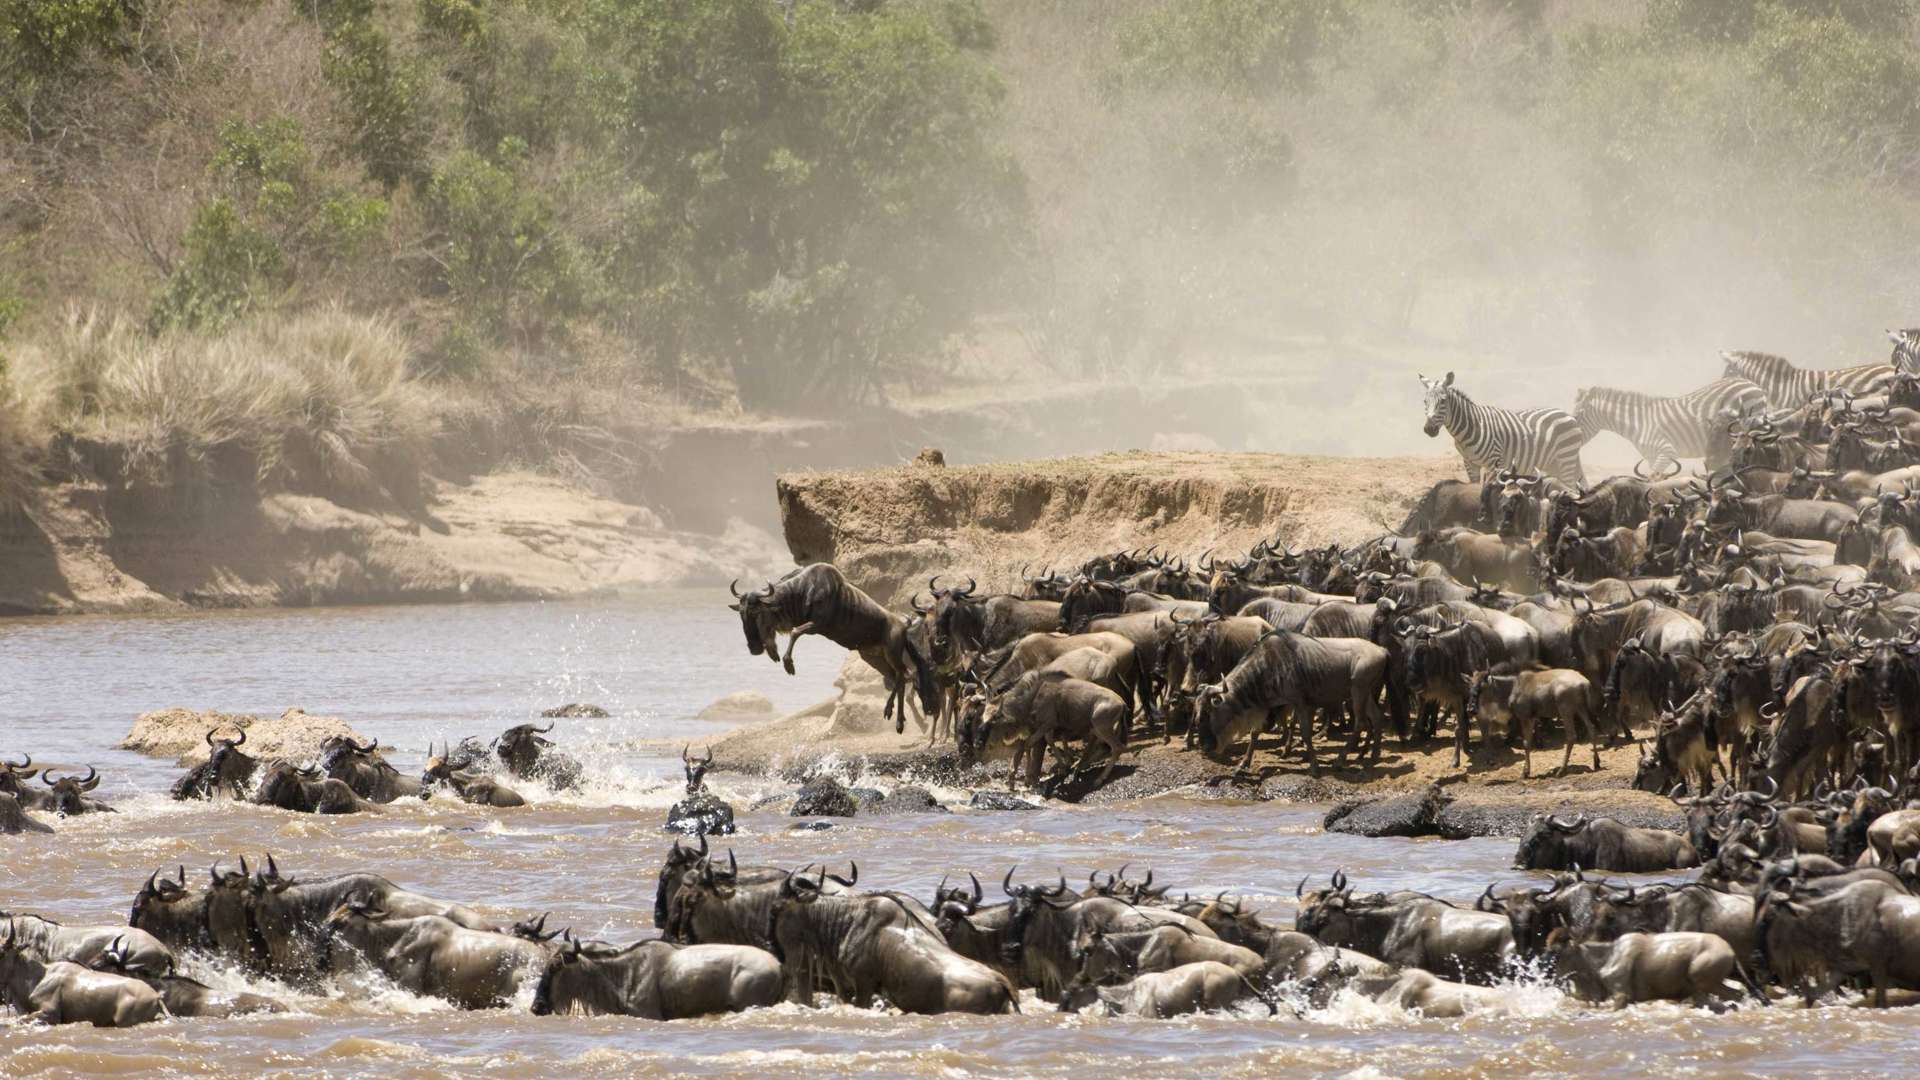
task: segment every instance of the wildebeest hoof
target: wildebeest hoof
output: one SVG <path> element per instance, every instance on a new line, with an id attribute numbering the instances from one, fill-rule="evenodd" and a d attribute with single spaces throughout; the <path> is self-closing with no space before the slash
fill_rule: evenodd
<path id="1" fill-rule="evenodd" d="M 794 664 L 790 656 L 782 660 L 782 665 L 786 673 L 791 676 L 796 674 Z"/>

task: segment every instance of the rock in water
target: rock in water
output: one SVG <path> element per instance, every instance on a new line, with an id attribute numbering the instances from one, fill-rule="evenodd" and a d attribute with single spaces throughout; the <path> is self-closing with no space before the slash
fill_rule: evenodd
<path id="1" fill-rule="evenodd" d="M 1038 805 L 1006 792 L 988 789 L 974 791 L 967 806 L 974 809 L 993 811 L 1031 811 L 1041 809 Z"/>
<path id="2" fill-rule="evenodd" d="M 665 830 L 693 836 L 705 834 L 716 835 L 733 835 L 736 830 L 734 811 L 730 804 L 705 791 L 677 802 L 670 810 Z"/>
<path id="3" fill-rule="evenodd" d="M 844 784 L 832 777 L 819 777 L 807 782 L 801 789 L 790 813 L 795 817 L 818 816 L 851 817 L 858 812 L 858 803 L 855 796 Z"/>
<path id="4" fill-rule="evenodd" d="M 594 704 L 578 703 L 570 703 L 564 705 L 543 710 L 540 715 L 544 718 L 606 718 L 611 715 L 607 710 Z"/>
<path id="5" fill-rule="evenodd" d="M 740 691 L 718 699 L 701 710 L 695 718 L 703 720 L 717 720 L 762 717 L 771 717 L 775 711 L 775 705 L 765 695 L 756 691 Z"/>
<path id="6" fill-rule="evenodd" d="M 1341 804 L 1328 813 L 1322 826 L 1329 832 L 1374 837 L 1410 837 L 1440 835 L 1438 817 L 1453 799 L 1437 784 L 1431 784 L 1420 793 L 1366 802 Z"/>
<path id="7" fill-rule="evenodd" d="M 866 804 L 865 811 L 870 814 L 928 813 L 948 813 L 947 809 L 926 789 L 915 786 L 904 786 L 896 788 L 879 801 Z"/>

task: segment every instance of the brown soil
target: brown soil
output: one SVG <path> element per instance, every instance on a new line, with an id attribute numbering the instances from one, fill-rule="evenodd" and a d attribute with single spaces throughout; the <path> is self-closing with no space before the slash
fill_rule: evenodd
<path id="1" fill-rule="evenodd" d="M 777 487 L 785 537 L 797 563 L 833 562 L 882 602 L 899 606 L 934 573 L 975 576 L 985 590 L 1018 589 L 1020 567 L 1070 567 L 1099 552 L 1149 546 L 1192 557 L 1210 548 L 1237 555 L 1265 537 L 1296 544 L 1357 543 L 1397 526 L 1409 508 L 1435 481 L 1458 474 L 1457 458 L 1336 458 L 1250 453 L 1132 452 L 1043 461 L 951 467 L 918 464 L 856 472 L 811 472 L 782 475 Z"/>
<path id="2" fill-rule="evenodd" d="M 1177 791 L 1189 797 L 1334 802 L 1416 792 L 1437 781 L 1456 796 L 1455 815 L 1476 822 L 1468 828 L 1493 833 L 1516 832 L 1533 813 L 1603 813 L 1637 822 L 1670 824 L 1677 817 L 1673 805 L 1661 796 L 1630 789 L 1639 751 L 1632 744 L 1602 750 L 1602 770 L 1594 772 L 1584 744 L 1576 746 L 1571 770 L 1559 776 L 1560 744 L 1550 736 L 1533 755 L 1533 777 L 1522 779 L 1523 755 L 1500 745 L 1455 769 L 1451 737 L 1407 747 L 1389 736 L 1379 763 L 1335 765 L 1338 747 L 1315 743 L 1321 766 L 1318 777 L 1311 775 L 1297 747 L 1283 758 L 1278 736 L 1262 736 L 1250 779 L 1234 776 L 1240 758 L 1222 762 L 1156 737 L 1137 737 L 1107 785 L 1096 790 L 1090 784 L 1099 770 L 1058 790 L 1059 797 L 1095 803 L 1148 797 Z M 836 682 L 837 696 L 798 713 L 739 728 L 713 742 L 717 769 L 799 776 L 824 759 L 861 760 L 875 773 L 933 779 L 971 787 L 1005 787 L 1008 767 L 1002 760 L 964 770 L 958 766 L 950 739 L 930 749 L 926 732 L 910 719 L 903 734 L 881 719 L 882 690 L 877 676 L 856 657 L 850 657 Z"/>

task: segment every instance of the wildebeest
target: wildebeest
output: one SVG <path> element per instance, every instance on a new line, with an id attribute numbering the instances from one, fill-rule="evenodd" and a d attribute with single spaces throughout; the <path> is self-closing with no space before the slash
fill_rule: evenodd
<path id="1" fill-rule="evenodd" d="M 1002 943 L 1004 963 L 1019 972 L 1021 984 L 1036 987 L 1044 998 L 1057 999 L 1079 971 L 1075 949 L 1084 934 L 1095 927 L 1107 932 L 1140 931 L 1171 923 L 1201 936 L 1213 936 L 1213 932 L 1198 920 L 1170 910 L 1138 906 L 1108 896 L 1079 897 L 1067 889 L 1064 880 L 1053 886 L 1014 885 L 1010 869 L 1002 885 L 1011 902 Z"/>
<path id="2" fill-rule="evenodd" d="M 31 953 L 18 938 L 11 922 L 5 939 L 0 941 L 0 993 L 11 1007 L 32 1021 L 48 1024 L 87 1023 L 100 1027 L 127 1027 L 156 1020 L 165 1009 L 159 993 L 138 979 L 92 970 L 81 964 L 65 960 L 46 962 Z"/>
<path id="3" fill-rule="evenodd" d="M 214 947 L 208 929 L 208 891 L 188 885 L 183 864 L 176 879 L 163 878 L 160 871 L 153 872 L 137 893 L 128 918 L 128 925 L 151 934 L 169 949 L 174 951 L 199 950 L 212 951 Z"/>
<path id="4" fill-rule="evenodd" d="M 1105 1007 L 1107 1014 L 1160 1018 L 1229 1010 L 1245 1000 L 1259 1001 L 1272 1016 L 1278 1010 L 1240 970 L 1214 961 L 1198 961 L 1163 971 L 1139 975 L 1120 985 L 1109 987 L 1089 985 L 1061 1001 L 1061 1010 L 1076 1012 L 1098 1001 Z"/>
<path id="5" fill-rule="evenodd" d="M 1475 679 L 1467 710 L 1483 716 L 1483 725 L 1500 724 L 1510 738 L 1518 734 L 1523 750 L 1523 778 L 1531 775 L 1531 751 L 1538 723 L 1555 718 L 1563 724 L 1565 745 L 1560 773 L 1567 772 L 1577 733 L 1584 728 L 1589 744 L 1593 770 L 1600 771 L 1599 736 L 1592 685 L 1580 672 L 1564 669 L 1538 669 L 1509 674 L 1479 674 Z"/>
<path id="6" fill-rule="evenodd" d="M 1581 868 L 1633 873 L 1641 873 L 1695 866 L 1700 862 L 1691 844 L 1683 837 L 1670 833 L 1628 826 L 1610 818 L 1591 819 L 1583 813 L 1572 822 L 1562 822 L 1555 814 L 1536 818 L 1516 850 L 1515 868 L 1559 870 Z"/>
<path id="7" fill-rule="evenodd" d="M 321 776 L 317 770 L 280 762 L 270 768 L 253 798 L 254 803 L 302 813 L 323 814 L 350 814 L 375 810 L 376 806 L 357 795 L 343 781 Z"/>
<path id="8" fill-rule="evenodd" d="M 1861 975 L 1870 977 L 1875 1007 L 1886 1007 L 1889 988 L 1920 988 L 1920 899 L 1881 881 L 1861 881 L 1823 896 L 1797 896 L 1777 890 L 1767 893 L 1760 902 L 1756 924 L 1757 947 L 1769 976 L 1785 985 L 1799 987 L 1808 1006 L 1843 979 Z"/>
<path id="9" fill-rule="evenodd" d="M 93 969 L 137 979 L 158 992 L 168 1015 L 184 1018 L 224 1018 L 262 1013 L 280 1013 L 288 1011 L 286 1005 L 275 998 L 244 991 L 220 991 L 196 980 L 173 972 L 155 975 L 128 969 L 128 957 L 122 947 L 109 948 Z"/>
<path id="10" fill-rule="evenodd" d="M 421 797 L 428 797 L 436 786 L 444 785 L 452 789 L 460 800 L 470 804 L 502 808 L 522 807 L 527 804 L 521 795 L 490 777 L 456 769 L 452 763 L 453 749 L 447 748 L 436 754 L 432 753 L 430 745 L 428 759 L 418 786 Z"/>
<path id="11" fill-rule="evenodd" d="M 0 917 L 9 920 L 16 947 L 44 963 L 70 961 L 92 968 L 111 949 L 119 949 L 126 967 L 142 974 L 161 974 L 172 970 L 176 961 L 170 949 L 152 934 L 138 928 L 105 926 L 71 926 L 37 915 L 0 912 Z"/>
<path id="12" fill-rule="evenodd" d="M 1266 964 L 1263 955 L 1250 949 L 1194 933 L 1179 925 L 1165 925 L 1146 930 L 1110 932 L 1095 925 L 1084 930 L 1074 950 L 1080 964 L 1078 980 L 1108 986 L 1142 973 L 1168 970 L 1185 964 L 1207 961 L 1223 963 L 1250 979 L 1262 976 Z"/>
<path id="13" fill-rule="evenodd" d="M 1042 670 L 1023 674 L 1013 687 L 989 701 L 982 725 L 983 742 L 996 738 L 1021 744 L 1027 759 L 1027 779 L 1030 787 L 1038 786 L 1042 755 L 1046 747 L 1070 740 L 1083 741 L 1084 749 L 1072 771 L 1077 774 L 1088 767 L 1097 751 L 1105 750 L 1105 766 L 1095 783 L 1104 785 L 1125 749 L 1127 709 L 1120 696 L 1106 688 L 1059 671 Z M 1009 791 L 1014 787 L 1013 765 L 1009 766 Z"/>
<path id="14" fill-rule="evenodd" d="M 1055 627 L 1061 616 L 1061 603 L 1053 601 L 1024 599 L 1006 593 L 982 598 L 975 596 L 976 586 L 971 577 L 965 588 L 938 589 L 937 576 L 928 583 L 935 600 L 926 610 L 932 624 L 931 661 L 942 664 L 956 651 L 980 653 L 999 649 L 1014 642 L 1029 633 L 1049 631 Z"/>
<path id="15" fill-rule="evenodd" d="M 917 691 L 922 712 L 930 716 L 936 713 L 940 703 L 931 658 L 924 656 L 908 637 L 909 619 L 897 618 L 852 583 L 832 564 L 818 563 L 794 571 L 754 593 L 743 594 L 732 588 L 737 601 L 731 606 L 740 616 L 749 651 L 782 663 L 791 675 L 793 646 L 799 636 L 816 633 L 858 654 L 883 677 L 888 691 L 882 718 L 895 720 L 896 732 L 904 731 L 909 679 Z M 784 660 L 780 657 L 776 635 L 788 633 L 788 647 Z"/>
<path id="16" fill-rule="evenodd" d="M 619 949 L 589 945 L 569 939 L 547 962 L 536 989 L 531 1011 L 536 1015 L 624 1015 L 665 1021 L 776 1005 L 781 999 L 784 979 L 780 962 L 766 950 L 744 945 L 677 945 L 660 940 L 644 941 Z"/>
<path id="17" fill-rule="evenodd" d="M 55 830 L 26 813 L 17 797 L 9 793 L 0 793 L 0 835 L 15 834 L 26 832 L 39 833 L 50 833 Z"/>
<path id="18" fill-rule="evenodd" d="M 204 738 L 210 750 L 207 760 L 192 768 L 174 784 L 170 794 L 175 800 L 226 798 L 241 800 L 246 798 L 261 762 L 238 748 L 246 742 L 247 736 L 244 730 L 238 731 L 238 737 L 215 739 L 217 728 L 208 730 Z"/>
<path id="19" fill-rule="evenodd" d="M 1472 983 L 1488 983 L 1503 974 L 1514 952 L 1514 935 L 1508 919 L 1500 914 L 1460 908 L 1435 898 L 1418 895 L 1355 897 L 1344 873 L 1335 872 L 1331 889 L 1305 893 L 1303 881 L 1295 893 L 1301 902 L 1295 927 L 1325 945 L 1354 949 L 1398 967 L 1417 967 Z"/>
<path id="20" fill-rule="evenodd" d="M 573 791 L 581 788 L 583 781 L 583 768 L 576 759 L 554 748 L 554 742 L 544 737 L 554 729 L 554 723 L 550 722 L 544 729 L 531 724 L 517 725 L 502 733 L 497 741 L 496 753 L 509 774 L 517 778 L 541 782 L 556 790 Z"/>
<path id="21" fill-rule="evenodd" d="M 342 944 L 402 988 L 418 994 L 443 998 L 462 1008 L 477 1009 L 500 1007 L 513 999 L 524 983 L 544 971 L 550 951 L 541 943 L 513 935 L 464 927 L 440 915 L 396 917 L 383 907 L 381 900 L 349 895 L 326 919 L 321 952 L 322 966 L 328 970 L 342 970 Z"/>
<path id="22" fill-rule="evenodd" d="M 1361 962 L 1367 958 L 1336 949 L 1336 955 L 1303 983 L 1309 1001 L 1322 1008 L 1341 990 L 1349 991 L 1387 1006 L 1418 1014 L 1425 1019 L 1455 1018 L 1498 1007 L 1506 996 L 1502 990 L 1441 979 L 1426 970 L 1372 970 Z"/>
<path id="23" fill-rule="evenodd" d="M 799 872 L 783 880 L 767 933 L 783 968 L 789 997 L 800 1001 L 816 977 L 833 987 L 838 997 L 858 1007 L 868 1007 L 877 996 L 906 1013 L 968 1012 L 994 1014 L 1018 1011 L 1016 989 L 1002 973 L 951 950 L 923 906 L 899 894 L 830 895 Z"/>
<path id="24" fill-rule="evenodd" d="M 1362 730 L 1371 732 L 1373 757 L 1378 758 L 1384 715 L 1378 700 L 1386 679 L 1387 651 L 1369 642 L 1351 639 L 1318 639 L 1277 629 L 1266 634 L 1220 682 L 1205 685 L 1196 693 L 1195 716 L 1200 727 L 1202 750 L 1224 755 L 1233 743 L 1244 737 L 1249 745 L 1237 771 L 1250 774 L 1256 737 L 1267 725 L 1267 717 L 1276 709 L 1292 709 L 1312 775 L 1318 774 L 1312 743 L 1312 724 L 1315 711 L 1351 708 L 1354 721 L 1349 739 L 1338 757 L 1343 764 L 1348 750 L 1359 750 Z"/>
<path id="25" fill-rule="evenodd" d="M 732 851 L 728 852 L 726 869 L 720 868 L 709 854 L 705 836 L 701 836 L 699 849 L 686 848 L 676 839 L 661 870 L 656 888 L 655 921 L 666 940 L 678 944 L 743 944 L 771 950 L 773 942 L 767 935 L 772 911 L 777 904 L 788 872 L 777 867 L 739 866 Z M 846 878 L 822 872 L 815 881 L 830 896 L 854 888 L 859 877 L 857 862 Z"/>
<path id="26" fill-rule="evenodd" d="M 375 803 L 389 803 L 403 797 L 418 797 L 424 788 L 422 782 L 403 775 L 380 755 L 378 739 L 363 746 L 348 736 L 332 736 L 324 743 L 318 769 L 327 776 L 342 781 L 360 797 Z"/>
<path id="27" fill-rule="evenodd" d="M 690 757 L 690 745 L 683 746 L 682 759 L 686 783 L 685 796 L 670 808 L 666 827 L 669 831 L 700 835 L 732 835 L 736 830 L 733 807 L 706 788 L 703 778 L 714 762 L 711 748 L 703 759 Z"/>
<path id="28" fill-rule="evenodd" d="M 103 801 L 89 797 L 88 793 L 96 789 L 100 781 L 97 770 L 90 766 L 86 776 L 69 775 L 57 778 L 49 771 L 42 771 L 41 780 L 50 790 L 39 808 L 65 817 L 89 813 L 114 812 L 114 808 Z"/>
<path id="29" fill-rule="evenodd" d="M 1692 932 L 1635 933 L 1605 942 L 1550 942 L 1548 947 L 1557 972 L 1580 998 L 1607 1002 L 1617 1008 L 1635 1002 L 1654 1000 L 1684 1000 L 1700 1005 L 1737 996 L 1724 983 L 1737 972 L 1744 976 L 1731 946 L 1717 934 Z M 1765 992 L 1745 978 L 1758 1000 L 1766 1002 Z"/>
<path id="30" fill-rule="evenodd" d="M 328 916 L 350 899 L 375 905 L 396 920 L 425 915 L 439 915 L 467 929 L 494 930 L 496 926 L 464 905 L 425 896 L 403 889 L 381 876 L 357 872 L 308 882 L 281 873 L 271 854 L 251 879 L 231 877 L 224 879 L 225 888 L 214 888 L 208 914 L 213 935 L 225 952 L 232 946 L 220 939 L 238 932 L 243 943 L 251 939 L 261 954 L 257 961 L 283 977 L 312 978 L 318 971 Z M 224 901 L 236 901 L 223 917 L 221 909 Z M 222 922 L 238 919 L 238 926 L 222 927 Z"/>
<path id="31" fill-rule="evenodd" d="M 1755 902 L 1752 896 L 1736 892 L 1724 892 L 1692 882 L 1677 886 L 1659 885 L 1621 890 L 1602 890 L 1593 900 L 1579 936 L 1584 940 L 1599 941 L 1613 940 L 1631 932 L 1696 932 L 1713 934 L 1725 939 L 1739 957 L 1749 956 L 1752 950 Z"/>

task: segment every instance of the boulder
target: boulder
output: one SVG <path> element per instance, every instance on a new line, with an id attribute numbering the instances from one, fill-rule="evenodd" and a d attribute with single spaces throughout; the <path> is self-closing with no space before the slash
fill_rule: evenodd
<path id="1" fill-rule="evenodd" d="M 731 805 L 708 792 L 703 791 L 678 802 L 670 809 L 665 827 L 667 831 L 693 836 L 704 835 L 733 835 L 736 830 L 734 811 Z"/>
<path id="2" fill-rule="evenodd" d="M 916 466 L 942 468 L 947 464 L 943 451 L 935 447 L 923 447 L 913 459 L 912 464 Z"/>
<path id="3" fill-rule="evenodd" d="M 1440 835 L 1439 818 L 1452 799 L 1438 784 L 1431 784 L 1419 793 L 1377 800 L 1342 804 L 1330 810 L 1322 826 L 1329 832 L 1370 837 L 1411 837 Z"/>
<path id="4" fill-rule="evenodd" d="M 850 817 L 855 815 L 859 809 L 856 797 L 844 784 L 831 776 L 822 776 L 809 781 L 802 787 L 790 812 L 790 816 L 803 817 Z"/>
<path id="5" fill-rule="evenodd" d="M 989 789 L 983 789 L 973 792 L 967 805 L 972 809 L 990 811 L 1032 811 L 1040 809 L 1038 805 L 1007 792 Z"/>
<path id="6" fill-rule="evenodd" d="M 752 719 L 770 717 L 775 713 L 775 706 L 767 696 L 757 691 L 741 691 L 724 696 L 700 710 L 695 718 L 705 720 Z"/>
<path id="7" fill-rule="evenodd" d="M 914 786 L 899 786 L 878 801 L 865 806 L 863 811 L 869 814 L 943 813 L 950 812 L 925 788 Z"/>
<path id="8" fill-rule="evenodd" d="M 879 673 L 855 653 L 847 656 L 840 674 L 834 684 L 839 693 L 834 702 L 829 725 L 829 737 L 889 733 L 893 731 L 893 723 L 883 717 L 886 694 L 885 685 Z"/>
<path id="9" fill-rule="evenodd" d="M 239 730 L 246 734 L 245 751 L 256 758 L 305 762 L 318 758 L 323 743 L 332 736 L 346 736 L 363 743 L 369 741 L 340 718 L 310 715 L 298 708 L 291 708 L 277 718 L 176 708 L 141 714 L 118 747 L 161 757 L 173 757 L 182 766 L 190 767 L 206 760 L 210 751 L 206 739 L 210 730 L 230 734 Z"/>
<path id="10" fill-rule="evenodd" d="M 582 703 L 571 703 L 543 710 L 540 715 L 544 718 L 606 718 L 611 715 L 607 710 L 597 705 Z"/>

